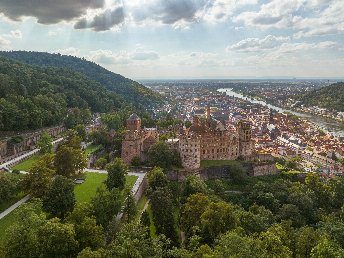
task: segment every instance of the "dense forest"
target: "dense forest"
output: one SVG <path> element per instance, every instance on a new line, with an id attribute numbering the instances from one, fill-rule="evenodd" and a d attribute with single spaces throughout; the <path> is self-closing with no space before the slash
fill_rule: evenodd
<path id="1" fill-rule="evenodd" d="M 35 129 L 43 127 L 52 126 L 62 123 L 68 111 L 75 110 L 98 112 L 106 112 L 127 107 L 148 107 L 158 103 L 160 99 L 155 94 L 143 86 L 119 76 L 122 80 L 112 88 L 106 87 L 101 83 L 96 80 L 91 79 L 85 75 L 67 68 L 62 68 L 46 66 L 42 67 L 27 64 L 5 58 L 0 57 L 0 131 L 18 131 Z M 73 57 L 72 60 L 78 61 L 81 68 L 83 62 L 87 62 Z M 116 87 L 121 88 L 121 91 L 117 91 Z M 59 55 L 54 55 L 56 61 Z M 32 53 L 32 60 L 36 56 Z M 60 56 L 63 61 L 64 57 Z M 130 87 L 131 84 L 136 86 Z M 49 55 L 47 54 L 46 61 Z M 136 98 L 142 101 L 135 100 Z"/>
<path id="2" fill-rule="evenodd" d="M 299 100 L 305 105 L 308 106 L 317 106 L 331 110 L 342 112 L 344 111 L 344 84 L 343 82 L 339 82 L 326 87 L 323 87 L 319 89 L 314 90 L 305 94 L 301 96 Z"/>
<path id="3" fill-rule="evenodd" d="M 102 85 L 112 92 L 115 92 L 127 102 L 138 108 L 147 108 L 147 106 L 152 106 L 162 101 L 160 95 L 147 88 L 139 83 L 107 70 L 93 62 L 88 61 L 85 59 L 78 58 L 73 56 L 69 56 L 58 54 L 53 54 L 42 52 L 12 51 L 10 52 L 0 52 L 0 55 L 9 58 L 25 63 L 42 67 L 49 67 L 64 68 L 72 70 L 72 71 L 81 73 L 90 79 Z"/>

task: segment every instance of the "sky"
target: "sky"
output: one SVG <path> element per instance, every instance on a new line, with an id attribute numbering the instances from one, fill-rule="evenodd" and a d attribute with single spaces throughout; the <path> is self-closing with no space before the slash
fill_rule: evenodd
<path id="1" fill-rule="evenodd" d="M 220 78 L 273 77 L 344 77 L 344 0 L 160 0 L 0 0 L 0 50 L 21 50 L 38 51 L 78 56 L 95 62 L 114 72 L 135 79 Z"/>

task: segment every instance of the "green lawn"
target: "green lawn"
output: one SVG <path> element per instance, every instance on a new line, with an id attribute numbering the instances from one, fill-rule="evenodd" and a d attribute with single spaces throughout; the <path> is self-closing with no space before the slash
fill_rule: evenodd
<path id="1" fill-rule="evenodd" d="M 102 146 L 100 145 L 96 145 L 92 144 L 90 145 L 85 149 L 85 153 L 87 157 L 89 156 L 96 151 Z"/>
<path id="2" fill-rule="evenodd" d="M 19 163 L 13 167 L 11 168 L 14 169 L 15 169 L 23 171 L 29 171 L 30 169 L 34 164 L 40 157 L 40 155 L 34 155 L 24 161 Z"/>
<path id="3" fill-rule="evenodd" d="M 95 173 L 91 172 L 87 172 L 86 174 L 85 181 L 84 183 L 77 185 L 76 185 L 74 190 L 77 203 L 86 202 L 90 202 L 93 197 L 95 196 L 97 188 L 106 180 L 107 176 L 107 174 Z M 135 183 L 138 177 L 134 176 L 126 176 L 126 187 L 132 188 L 132 187 Z"/>
<path id="4" fill-rule="evenodd" d="M 0 220 L 0 246 L 4 243 L 5 239 L 5 231 L 12 225 L 17 221 L 17 217 L 15 212 L 13 212 L 11 213 Z M 20 209 L 22 207 L 18 207 L 16 210 L 16 211 Z"/>
<path id="5" fill-rule="evenodd" d="M 236 164 L 242 164 L 242 162 L 241 161 L 233 160 L 202 160 L 201 163 L 201 167 L 205 167 L 222 166 Z"/>
<path id="6" fill-rule="evenodd" d="M 147 208 L 147 211 L 149 215 L 150 221 L 150 235 L 152 238 L 156 237 L 156 230 L 153 220 L 153 216 L 152 211 L 150 205 L 150 203 Z"/>
<path id="7" fill-rule="evenodd" d="M 137 211 L 136 220 L 139 221 L 141 217 L 141 213 L 143 212 L 143 209 L 148 200 L 147 196 L 144 193 L 141 198 L 138 201 L 136 205 Z"/>

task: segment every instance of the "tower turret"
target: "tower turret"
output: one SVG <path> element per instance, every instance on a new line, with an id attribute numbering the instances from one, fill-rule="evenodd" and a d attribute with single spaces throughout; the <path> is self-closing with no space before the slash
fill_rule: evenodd
<path id="1" fill-rule="evenodd" d="M 127 120 L 127 130 L 134 131 L 139 131 L 141 128 L 141 119 L 137 116 L 138 115 L 134 113 L 134 114 L 131 115 Z"/>

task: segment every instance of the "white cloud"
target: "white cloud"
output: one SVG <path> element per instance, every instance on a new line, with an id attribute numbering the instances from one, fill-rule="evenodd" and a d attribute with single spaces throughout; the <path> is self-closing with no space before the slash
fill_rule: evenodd
<path id="1" fill-rule="evenodd" d="M 10 41 L 0 35 L 0 49 L 8 49 L 11 43 Z"/>
<path id="2" fill-rule="evenodd" d="M 263 28 L 275 27 L 278 28 L 285 28 L 291 25 L 294 12 L 298 11 L 302 5 L 304 0 L 274 0 L 266 4 L 261 5 L 259 11 L 242 12 L 233 19 L 233 21 L 245 24 L 247 26 L 251 26 Z"/>
<path id="3" fill-rule="evenodd" d="M 134 60 L 155 60 L 159 58 L 159 56 L 157 52 L 153 51 L 146 51 L 142 49 L 142 50 L 139 49 L 135 51 L 135 52 L 131 54 L 131 58 Z"/>
<path id="4" fill-rule="evenodd" d="M 133 64 L 134 62 L 139 63 L 158 60 L 160 57 L 158 53 L 154 51 L 145 49 L 145 48 L 140 46 L 133 51 L 121 51 L 115 52 L 108 50 L 101 49 L 94 51 L 90 51 L 90 53 L 87 57 L 88 59 L 93 61 L 107 66 L 116 64 L 117 65 L 124 65 Z"/>
<path id="5" fill-rule="evenodd" d="M 332 0 L 334 1 L 330 1 L 326 8 L 315 15 L 311 17 L 304 17 L 298 16 L 294 17 L 293 23 L 295 28 L 300 30 L 294 36 L 297 38 L 305 37 L 320 36 L 335 34 L 339 34 L 344 32 L 344 1 L 336 1 Z"/>
<path id="6" fill-rule="evenodd" d="M 226 48 L 227 52 L 233 51 L 246 52 L 255 52 L 260 51 L 271 50 L 278 47 L 279 46 L 283 43 L 288 41 L 291 39 L 288 37 L 278 37 L 271 35 L 269 35 L 262 39 L 256 38 L 248 38 L 240 41 L 235 44 L 231 45 Z"/>
<path id="7" fill-rule="evenodd" d="M 22 37 L 22 32 L 19 30 L 14 30 L 10 31 L 10 34 L 6 35 L 10 38 L 21 39 Z"/>

